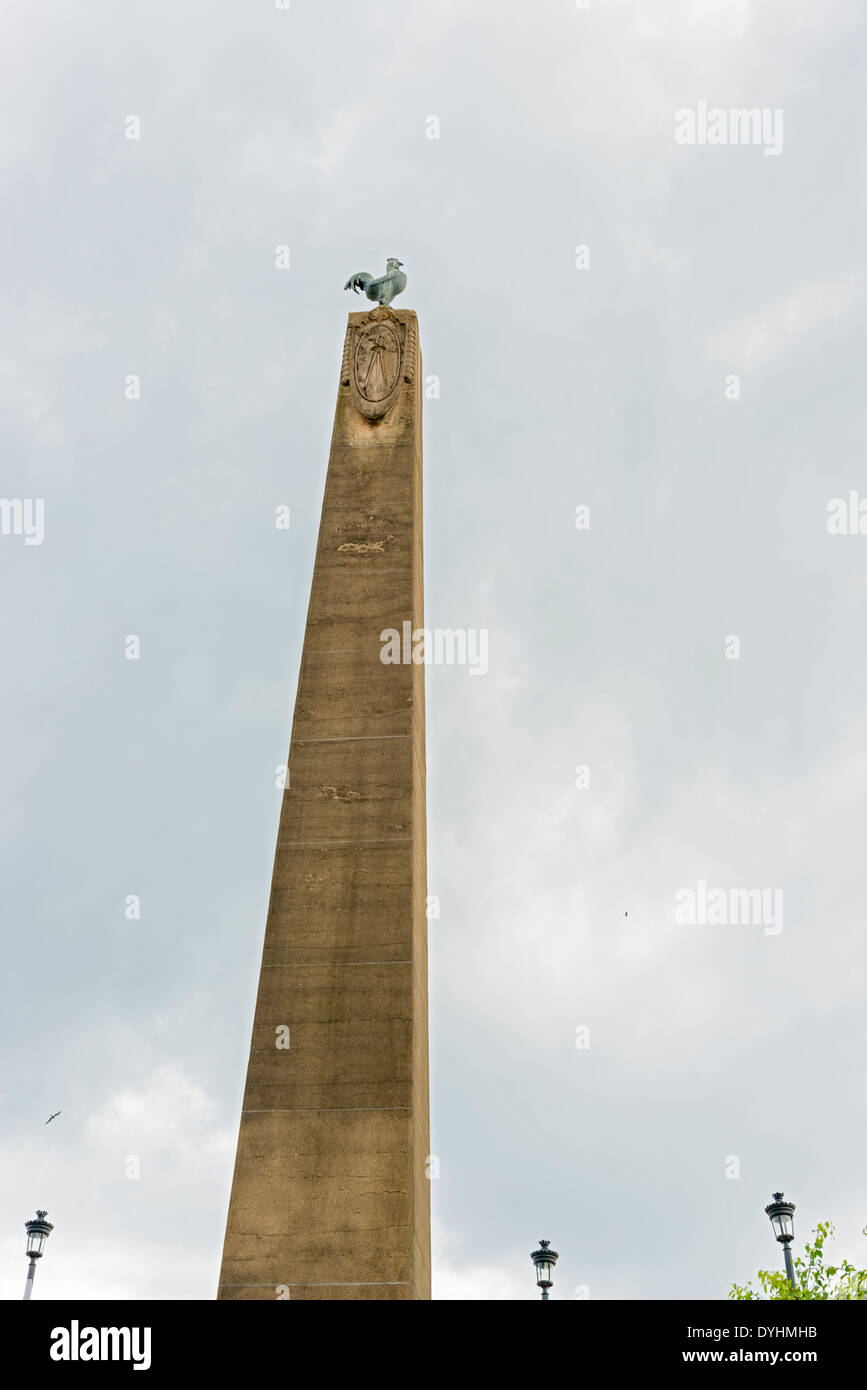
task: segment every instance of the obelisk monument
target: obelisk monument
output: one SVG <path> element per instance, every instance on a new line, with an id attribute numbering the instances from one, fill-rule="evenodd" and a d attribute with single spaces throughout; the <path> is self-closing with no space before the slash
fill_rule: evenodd
<path id="1" fill-rule="evenodd" d="M 424 664 L 383 664 L 383 630 L 423 627 L 421 361 L 415 312 L 389 308 L 389 295 L 382 292 L 373 310 L 349 315 L 291 737 L 288 780 L 282 807 L 218 1295 L 218 1299 L 430 1299 L 430 1251 Z"/>

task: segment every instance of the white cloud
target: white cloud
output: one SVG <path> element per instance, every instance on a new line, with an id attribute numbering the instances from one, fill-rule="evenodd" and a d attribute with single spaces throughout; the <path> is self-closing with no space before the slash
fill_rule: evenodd
<path id="1" fill-rule="evenodd" d="M 198 1168 L 202 1165 L 224 1161 L 227 1154 L 234 1151 L 234 1135 L 218 1126 L 215 1121 L 217 1110 L 215 1101 L 176 1064 L 168 1063 L 158 1068 L 136 1087 L 126 1087 L 112 1094 L 86 1123 L 86 1137 L 91 1143 L 119 1154 L 174 1150 L 182 1159 Z"/>
<path id="2" fill-rule="evenodd" d="M 710 337 L 709 351 L 716 360 L 733 371 L 756 370 L 770 365 L 785 357 L 809 351 L 852 319 L 862 308 L 864 284 L 863 271 L 851 269 L 833 278 L 805 282 L 787 291 L 777 299 L 725 326 Z"/>

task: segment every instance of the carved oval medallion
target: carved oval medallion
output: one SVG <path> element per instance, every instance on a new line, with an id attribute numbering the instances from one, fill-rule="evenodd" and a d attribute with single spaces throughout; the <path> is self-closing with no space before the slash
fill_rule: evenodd
<path id="1" fill-rule="evenodd" d="M 379 321 L 371 324 L 358 334 L 354 357 L 353 385 L 356 406 L 369 418 L 375 418 L 384 414 L 392 405 L 400 382 L 401 360 L 401 340 L 395 327 L 391 322 Z"/>

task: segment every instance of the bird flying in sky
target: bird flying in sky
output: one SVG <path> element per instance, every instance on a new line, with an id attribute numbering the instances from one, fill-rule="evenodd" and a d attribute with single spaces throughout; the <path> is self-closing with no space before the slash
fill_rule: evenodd
<path id="1" fill-rule="evenodd" d="M 45 1123 L 46 1125 L 49 1123 L 55 1118 L 63 1112 L 59 1111 L 53 1113 Z"/>

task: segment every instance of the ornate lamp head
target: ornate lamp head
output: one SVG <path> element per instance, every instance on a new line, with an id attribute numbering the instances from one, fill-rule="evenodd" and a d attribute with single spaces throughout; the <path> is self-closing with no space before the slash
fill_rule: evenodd
<path id="1" fill-rule="evenodd" d="M 794 1234 L 793 1216 L 795 1209 L 795 1204 L 785 1201 L 783 1192 L 776 1192 L 772 1194 L 774 1200 L 765 1209 L 766 1213 L 770 1218 L 776 1239 L 785 1245 L 793 1240 Z"/>
<path id="2" fill-rule="evenodd" d="M 553 1283 L 553 1269 L 559 1257 L 557 1252 L 550 1250 L 550 1241 L 540 1240 L 538 1249 L 530 1254 L 535 1267 L 537 1285 L 546 1293 Z"/>
<path id="3" fill-rule="evenodd" d="M 39 1258 L 43 1253 L 44 1245 L 48 1236 L 55 1227 L 46 1220 L 47 1212 L 43 1210 L 37 1210 L 36 1218 L 26 1222 L 27 1240 L 26 1253 L 29 1259 L 34 1260 Z"/>

